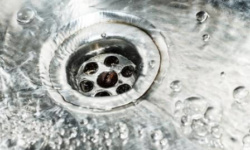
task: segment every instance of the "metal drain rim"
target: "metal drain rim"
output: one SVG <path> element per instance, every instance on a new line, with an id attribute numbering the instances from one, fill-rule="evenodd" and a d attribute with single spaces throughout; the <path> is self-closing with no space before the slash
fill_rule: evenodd
<path id="1" fill-rule="evenodd" d="M 101 109 L 108 110 L 112 108 L 122 106 L 135 101 L 146 92 L 151 85 L 154 80 L 159 68 L 160 62 L 159 57 L 159 53 L 157 48 L 149 37 L 144 33 L 136 28 L 121 24 L 110 24 L 101 24 L 87 28 L 82 32 L 78 33 L 72 40 L 76 41 L 72 44 L 71 40 L 64 45 L 60 45 L 63 47 L 58 50 L 58 54 L 53 58 L 50 64 L 50 69 L 52 64 L 56 70 L 50 70 L 50 75 L 51 73 L 54 76 L 50 76 L 53 87 L 57 89 L 67 102 L 80 106 L 87 106 L 90 108 L 96 108 Z M 78 51 L 77 48 L 81 45 L 83 41 L 87 43 L 92 42 L 99 40 L 102 32 L 103 31 L 107 31 L 111 34 L 115 34 L 109 36 L 116 37 L 123 37 L 128 41 L 135 43 L 131 43 L 136 46 L 141 53 L 144 53 L 147 59 L 145 57 L 143 64 L 145 65 L 142 73 L 136 82 L 134 88 L 127 92 L 121 95 L 106 97 L 101 98 L 85 97 L 77 91 L 73 90 L 69 84 L 65 82 L 67 78 L 65 71 L 66 65 L 67 67 L 67 62 L 74 51 Z M 149 58 L 154 60 L 155 67 L 150 69 L 147 63 L 150 61 Z M 144 39 L 145 43 L 140 43 L 139 37 Z M 126 31 L 119 31 L 121 26 L 121 29 L 126 28 Z M 151 50 L 149 52 L 144 46 Z M 58 78 L 61 74 L 62 79 Z M 102 30 L 100 31 L 94 31 L 94 29 L 98 30 Z M 100 29 L 98 25 L 102 25 Z M 111 28 L 113 27 L 118 27 L 120 28 Z M 134 34 L 131 33 L 136 33 L 136 37 Z M 54 58 L 59 58 L 55 60 Z M 70 49 L 73 51 L 69 51 Z M 68 52 L 64 52 L 67 50 Z M 146 77 L 146 81 L 144 80 Z"/>
<path id="2" fill-rule="evenodd" d="M 68 88 L 66 91 L 59 89 L 54 91 L 55 87 L 50 84 L 51 75 L 45 70 L 49 69 L 45 66 L 50 66 L 50 62 L 45 61 L 48 59 L 41 56 L 47 56 L 41 54 L 46 52 L 46 53 L 50 52 L 52 59 L 54 56 L 54 54 L 62 43 L 66 43 L 70 36 L 74 34 L 71 33 L 76 33 L 81 30 L 88 26 L 102 22 L 111 22 L 122 23 L 134 26 L 140 30 L 143 30 L 146 34 L 150 35 L 151 40 L 155 42 L 158 49 L 166 49 L 167 51 L 167 46 L 163 38 L 159 32 L 155 32 L 153 25 L 148 22 L 144 19 L 129 15 L 118 12 L 99 12 L 99 13 L 88 15 L 87 17 L 94 18 L 98 17 L 92 22 L 88 22 L 88 24 L 80 23 L 78 24 L 74 22 L 62 29 L 61 34 L 56 35 L 54 39 L 49 41 L 42 49 L 41 53 L 40 62 L 44 65 L 40 65 L 40 74 L 44 85 L 49 88 L 51 96 L 58 104 L 68 108 L 75 111 L 86 112 L 85 108 L 92 111 L 94 110 L 99 111 L 109 111 L 119 107 L 124 106 L 124 107 L 129 104 L 136 102 L 136 100 L 146 92 L 150 87 L 152 83 L 149 83 L 143 94 L 136 94 L 136 91 L 133 90 L 125 96 L 124 94 L 115 97 L 114 101 L 108 105 L 106 98 L 99 100 L 95 100 L 94 103 L 99 105 L 90 105 L 87 103 L 78 103 L 67 102 L 68 97 L 63 96 L 58 93 L 67 93 Z M 81 22 L 86 20 L 86 16 L 76 20 Z M 156 61 L 156 67 L 158 72 L 159 66 L 157 60 Z M 138 98 L 130 97 L 131 93 L 137 97 Z M 47 48 L 51 46 L 50 51 L 46 50 Z M 153 78 L 153 81 L 156 76 L 157 72 Z M 70 98 L 73 95 L 68 94 Z M 110 102 L 110 97 L 108 98 Z"/>

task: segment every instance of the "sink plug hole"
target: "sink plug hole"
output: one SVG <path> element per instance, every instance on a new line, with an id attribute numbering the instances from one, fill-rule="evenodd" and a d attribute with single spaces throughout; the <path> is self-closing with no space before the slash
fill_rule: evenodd
<path id="1" fill-rule="evenodd" d="M 112 87 L 116 84 L 118 80 L 118 76 L 116 72 L 114 71 L 110 71 L 108 72 L 103 72 L 98 76 L 97 81 L 98 85 L 104 88 L 108 88 Z"/>
<path id="2" fill-rule="evenodd" d="M 112 66 L 119 64 L 119 59 L 117 57 L 113 56 L 109 56 L 104 60 L 104 64 L 109 67 Z"/>
<path id="3" fill-rule="evenodd" d="M 91 92 L 89 91 L 93 90 L 94 84 L 93 82 L 86 80 L 85 80 L 80 83 L 80 87 L 83 92 Z"/>
<path id="4" fill-rule="evenodd" d="M 125 77 L 131 77 L 135 71 L 135 68 L 132 66 L 127 66 L 123 68 L 121 72 L 121 74 Z"/>
<path id="5" fill-rule="evenodd" d="M 116 90 L 117 94 L 121 94 L 126 92 L 130 90 L 131 88 L 131 86 L 127 84 L 122 84 L 124 85 L 120 85 Z"/>
<path id="6" fill-rule="evenodd" d="M 104 91 L 96 93 L 95 97 L 100 97 L 111 96 L 111 94 L 106 91 Z"/>

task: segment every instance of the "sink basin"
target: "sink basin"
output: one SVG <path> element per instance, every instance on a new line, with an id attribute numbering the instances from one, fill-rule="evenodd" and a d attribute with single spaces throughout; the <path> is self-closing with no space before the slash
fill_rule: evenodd
<path id="1" fill-rule="evenodd" d="M 83 1 L 75 0 L 9 0 L 5 2 L 1 1 L 0 23 L 0 149 L 7 150 L 99 150 L 244 150 L 250 150 L 250 122 L 248 118 L 250 114 L 250 98 L 249 89 L 250 81 L 249 20 L 250 2 L 243 0 L 129 0 L 125 1 L 115 0 L 87 0 Z"/>

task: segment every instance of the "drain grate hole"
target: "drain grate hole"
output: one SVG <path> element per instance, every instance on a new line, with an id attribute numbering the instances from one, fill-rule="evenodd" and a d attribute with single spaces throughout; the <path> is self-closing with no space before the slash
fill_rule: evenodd
<path id="1" fill-rule="evenodd" d="M 130 90 L 131 88 L 131 86 L 127 84 L 122 84 L 124 85 L 120 85 L 116 90 L 117 94 L 121 94 L 126 92 Z"/>
<path id="2" fill-rule="evenodd" d="M 94 84 L 93 82 L 86 80 L 85 80 L 80 83 L 80 87 L 83 92 L 91 92 L 89 91 L 93 90 Z"/>
<path id="3" fill-rule="evenodd" d="M 127 77 L 131 77 L 135 71 L 135 68 L 132 66 L 125 66 L 122 70 L 121 72 L 122 76 Z"/>
<path id="4" fill-rule="evenodd" d="M 119 59 L 117 57 L 113 56 L 109 56 L 104 60 L 104 64 L 109 67 L 112 66 L 119 64 Z"/>
<path id="5" fill-rule="evenodd" d="M 104 88 L 108 88 L 112 87 L 116 84 L 118 80 L 118 76 L 116 72 L 114 71 L 110 71 L 108 72 L 103 72 L 98 76 L 97 81 L 98 85 Z"/>
<path id="6" fill-rule="evenodd" d="M 111 94 L 106 91 L 101 91 L 103 92 L 99 92 L 95 94 L 95 97 L 100 97 L 111 96 Z"/>
<path id="7" fill-rule="evenodd" d="M 94 62 L 89 62 L 91 63 L 86 64 L 84 68 L 83 72 L 88 75 L 96 73 L 98 69 L 98 64 Z"/>

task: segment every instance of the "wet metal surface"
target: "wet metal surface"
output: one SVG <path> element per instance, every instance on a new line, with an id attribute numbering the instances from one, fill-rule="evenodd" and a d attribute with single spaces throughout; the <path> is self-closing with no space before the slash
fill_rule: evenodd
<path id="1" fill-rule="evenodd" d="M 77 149 L 112 150 L 122 149 L 127 150 L 143 150 L 147 149 L 158 150 L 250 150 L 250 122 L 248 118 L 250 105 L 249 84 L 250 86 L 249 19 L 250 5 L 248 1 L 240 0 L 133 0 L 109 0 L 105 1 L 97 0 L 25 0 L 9 0 L 0 2 L 2 7 L 0 17 L 0 149 L 6 150 L 57 149 L 73 150 Z M 83 63 L 98 56 L 107 55 L 122 55 L 136 70 L 129 68 L 128 72 L 122 71 L 124 66 L 116 68 L 112 66 L 121 62 L 114 61 L 103 61 L 104 67 L 111 66 L 112 70 L 118 69 L 124 78 L 123 82 L 112 77 L 108 78 L 109 84 L 115 80 L 116 88 L 111 91 L 106 90 L 99 93 L 92 93 L 92 97 L 85 94 L 95 89 L 94 81 L 82 83 L 83 79 L 75 82 L 79 70 L 86 74 L 93 75 L 102 69 L 98 63 L 98 67 L 92 64 L 85 70 L 84 66 L 80 67 Z M 106 82 L 107 75 L 103 74 L 102 82 Z M 135 75 L 131 75 L 130 70 L 135 71 Z M 112 91 L 119 94 L 112 96 Z M 127 76 L 136 78 L 131 80 Z"/>

